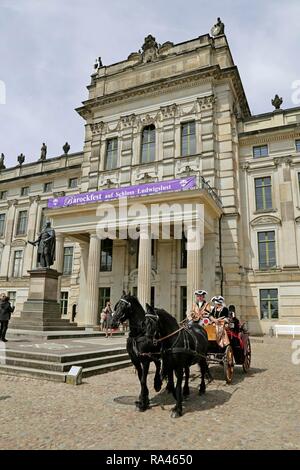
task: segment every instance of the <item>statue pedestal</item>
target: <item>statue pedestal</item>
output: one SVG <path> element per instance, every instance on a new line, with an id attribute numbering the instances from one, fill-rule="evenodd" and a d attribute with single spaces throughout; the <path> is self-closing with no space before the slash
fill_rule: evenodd
<path id="1" fill-rule="evenodd" d="M 58 279 L 61 274 L 55 270 L 48 268 L 40 268 L 28 271 L 30 277 L 30 281 L 28 299 L 24 303 L 23 309 L 19 318 L 13 318 L 9 324 L 9 329 L 15 329 L 45 331 L 51 331 L 77 329 L 77 324 L 73 323 L 66 319 L 61 319 L 60 305 L 57 301 Z"/>

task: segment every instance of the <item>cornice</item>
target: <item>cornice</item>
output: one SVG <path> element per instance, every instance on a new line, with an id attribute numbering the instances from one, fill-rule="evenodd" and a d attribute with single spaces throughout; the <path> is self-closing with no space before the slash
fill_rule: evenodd
<path id="1" fill-rule="evenodd" d="M 83 106 L 76 109 L 79 114 L 86 119 L 91 116 L 92 110 L 98 107 L 103 106 L 110 105 L 117 102 L 129 100 L 136 97 L 149 95 L 158 96 L 168 92 L 173 89 L 181 89 L 193 87 L 203 83 L 211 82 L 211 80 L 219 80 L 227 78 L 231 78 L 237 96 L 242 110 L 245 117 L 249 116 L 250 112 L 236 65 L 222 70 L 219 65 L 214 65 L 199 71 L 189 72 L 174 77 L 170 77 L 159 80 L 157 82 L 144 85 L 137 86 L 110 94 L 84 101 Z"/>
<path id="2" fill-rule="evenodd" d="M 288 139 L 294 139 L 300 137 L 300 130 L 298 126 L 296 126 L 294 131 L 286 132 L 283 127 L 282 131 L 275 130 L 267 134 L 262 134 L 265 130 L 258 130 L 256 135 L 246 136 L 239 134 L 239 146 L 258 145 L 268 143 L 276 141 L 280 141 Z"/>

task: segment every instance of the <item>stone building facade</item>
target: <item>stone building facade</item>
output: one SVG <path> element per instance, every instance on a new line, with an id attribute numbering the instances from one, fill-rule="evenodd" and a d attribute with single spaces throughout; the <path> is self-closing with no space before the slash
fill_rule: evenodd
<path id="1" fill-rule="evenodd" d="M 300 323 L 300 183 L 300 108 L 281 110 L 255 116 L 251 114 L 237 68 L 224 34 L 214 37 L 207 35 L 179 44 L 167 42 L 159 46 L 151 35 L 146 38 L 141 52 L 131 53 L 125 61 L 108 66 L 99 66 L 91 76 L 88 99 L 77 110 L 85 123 L 85 141 L 83 151 L 0 170 L 0 276 L 1 290 L 9 292 L 16 305 L 16 316 L 20 313 L 28 292 L 28 270 L 36 266 L 35 249 L 26 241 L 36 239 L 45 217 L 51 219 L 57 235 L 56 268 L 62 273 L 59 298 L 62 306 L 62 316 L 71 318 L 73 305 L 77 305 L 76 322 L 89 327 L 98 323 L 101 309 L 107 299 L 118 300 L 123 289 L 135 291 L 143 304 L 147 301 L 165 308 L 181 320 L 192 302 L 194 289 L 203 288 L 208 291 L 208 297 L 222 293 L 227 303 L 235 304 L 240 316 L 247 320 L 252 333 L 268 332 L 273 323 Z M 196 186 L 189 191 L 158 193 L 135 199 L 147 205 L 164 202 L 199 203 L 204 206 L 204 244 L 201 250 L 186 251 L 184 239 L 142 239 L 135 243 L 129 240 L 99 240 L 97 233 L 97 208 L 102 204 L 94 203 L 47 208 L 48 199 L 93 192 L 109 188 L 129 188 L 135 185 L 191 177 L 196 177 Z"/>

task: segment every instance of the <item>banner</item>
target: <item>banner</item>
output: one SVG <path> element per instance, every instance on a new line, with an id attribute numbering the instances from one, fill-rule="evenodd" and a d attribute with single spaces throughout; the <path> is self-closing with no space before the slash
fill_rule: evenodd
<path id="1" fill-rule="evenodd" d="M 133 186 L 108 189 L 98 191 L 52 198 L 48 200 L 48 208 L 59 208 L 77 205 L 89 204 L 90 203 L 104 202 L 125 197 L 137 197 L 150 195 L 160 193 L 196 189 L 196 176 L 192 176 L 187 178 L 170 180 Z"/>

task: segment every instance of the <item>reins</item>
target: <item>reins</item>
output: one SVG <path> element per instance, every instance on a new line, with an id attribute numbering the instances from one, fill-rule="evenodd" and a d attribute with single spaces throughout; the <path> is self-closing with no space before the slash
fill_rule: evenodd
<path id="1" fill-rule="evenodd" d="M 169 338 L 173 336 L 182 330 L 186 328 L 183 326 L 181 327 L 177 330 L 162 338 L 156 339 L 153 340 L 153 344 L 156 345 L 160 342 L 164 341 L 164 340 Z"/>

